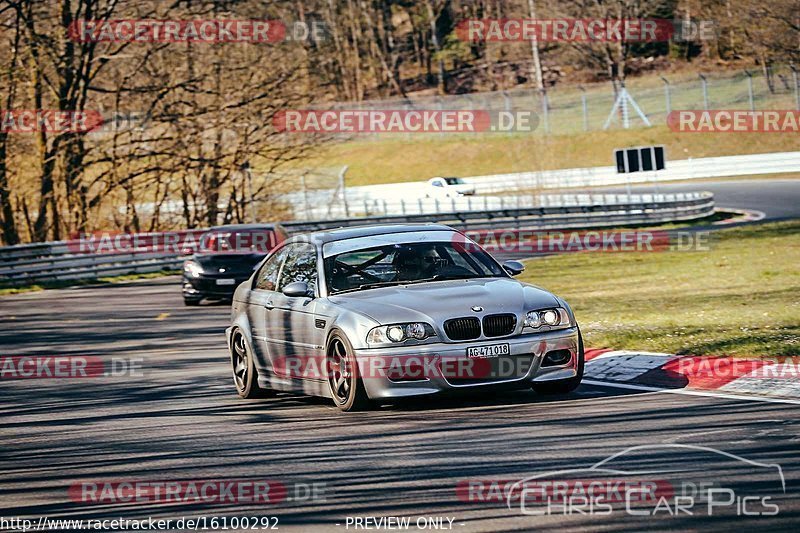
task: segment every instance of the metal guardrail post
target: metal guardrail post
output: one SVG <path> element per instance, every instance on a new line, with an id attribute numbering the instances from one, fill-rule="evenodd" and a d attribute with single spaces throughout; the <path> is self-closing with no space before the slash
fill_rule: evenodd
<path id="1" fill-rule="evenodd" d="M 344 209 L 345 217 L 349 217 L 350 215 L 348 202 L 347 197 L 347 193 L 345 183 L 345 175 L 349 167 L 348 165 L 344 165 L 340 171 L 338 178 L 342 196 L 342 200 Z"/>
<path id="2" fill-rule="evenodd" d="M 751 111 L 755 111 L 754 96 L 753 81 L 753 77 L 752 73 L 747 70 L 743 70 L 748 79 L 748 91 L 749 103 Z"/>
<path id="3" fill-rule="evenodd" d="M 586 90 L 582 85 L 578 85 L 578 88 L 581 92 L 581 96 L 583 119 L 583 127 L 584 131 L 589 131 L 588 114 L 588 107 L 586 94 Z"/>
<path id="4" fill-rule="evenodd" d="M 661 80 L 664 82 L 665 100 L 666 114 L 669 115 L 672 109 L 671 104 L 671 98 L 670 83 L 664 76 L 660 76 Z"/>
<path id="5" fill-rule="evenodd" d="M 542 89 L 542 105 L 545 134 L 550 134 L 549 108 L 549 100 L 546 89 Z"/>
<path id="6" fill-rule="evenodd" d="M 702 84 L 703 99 L 704 105 L 704 110 L 708 110 L 709 108 L 708 92 L 707 81 L 706 77 L 702 73 L 698 75 Z"/>

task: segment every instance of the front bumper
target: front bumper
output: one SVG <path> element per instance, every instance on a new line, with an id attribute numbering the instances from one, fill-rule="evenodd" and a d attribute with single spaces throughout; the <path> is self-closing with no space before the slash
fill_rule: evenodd
<path id="1" fill-rule="evenodd" d="M 355 350 L 360 375 L 368 396 L 373 399 L 388 399 L 494 387 L 499 388 L 526 388 L 536 382 L 570 379 L 578 374 L 578 327 L 555 331 L 518 335 L 513 337 L 452 343 L 438 343 L 409 346 Z M 509 354 L 488 358 L 471 358 L 467 356 L 467 347 L 509 343 Z M 567 350 L 571 356 L 563 365 L 542 366 L 545 355 L 555 350 Z"/>
<path id="2" fill-rule="evenodd" d="M 204 297 L 217 298 L 228 298 L 232 297 L 237 287 L 248 278 L 240 276 L 236 277 L 232 276 L 208 276 L 202 275 L 197 278 L 184 276 L 182 282 L 182 290 L 184 298 L 195 299 L 199 299 Z M 216 280 L 221 279 L 234 279 L 233 284 L 225 285 L 218 285 Z"/>

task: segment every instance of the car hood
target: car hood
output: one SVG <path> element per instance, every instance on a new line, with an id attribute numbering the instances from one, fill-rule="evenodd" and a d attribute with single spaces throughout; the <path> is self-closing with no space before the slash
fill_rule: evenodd
<path id="1" fill-rule="evenodd" d="M 250 274 L 258 263 L 264 258 L 264 254 L 236 253 L 227 254 L 223 253 L 216 253 L 212 254 L 195 254 L 191 259 L 199 264 L 205 272 L 218 273 L 221 268 L 225 268 L 225 273 L 238 274 Z"/>
<path id="2" fill-rule="evenodd" d="M 559 305 L 555 296 L 548 291 L 508 278 L 486 278 L 469 280 L 455 280 L 379 288 L 331 296 L 329 301 L 351 311 L 365 315 L 381 324 L 412 321 L 422 321 L 439 324 L 450 318 L 499 313 L 513 313 L 520 315 L 530 310 Z M 477 313 L 470 308 L 480 306 L 484 310 Z"/>

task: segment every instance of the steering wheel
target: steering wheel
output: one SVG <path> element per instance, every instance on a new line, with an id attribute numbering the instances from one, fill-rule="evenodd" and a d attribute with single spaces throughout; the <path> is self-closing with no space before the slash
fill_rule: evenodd
<path id="1" fill-rule="evenodd" d="M 381 282 L 382 279 L 374 275 L 364 271 L 357 267 L 338 261 L 335 262 L 336 266 L 339 266 L 345 269 L 351 274 L 356 274 L 362 276 L 370 281 L 377 282 Z"/>

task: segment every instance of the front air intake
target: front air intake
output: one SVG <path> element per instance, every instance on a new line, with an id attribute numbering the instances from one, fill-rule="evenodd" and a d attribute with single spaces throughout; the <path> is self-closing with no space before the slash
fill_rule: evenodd
<path id="1" fill-rule="evenodd" d="M 559 366 L 564 365 L 570 362 L 572 356 L 570 350 L 564 349 L 548 351 L 544 358 L 541 367 L 555 366 Z"/>

